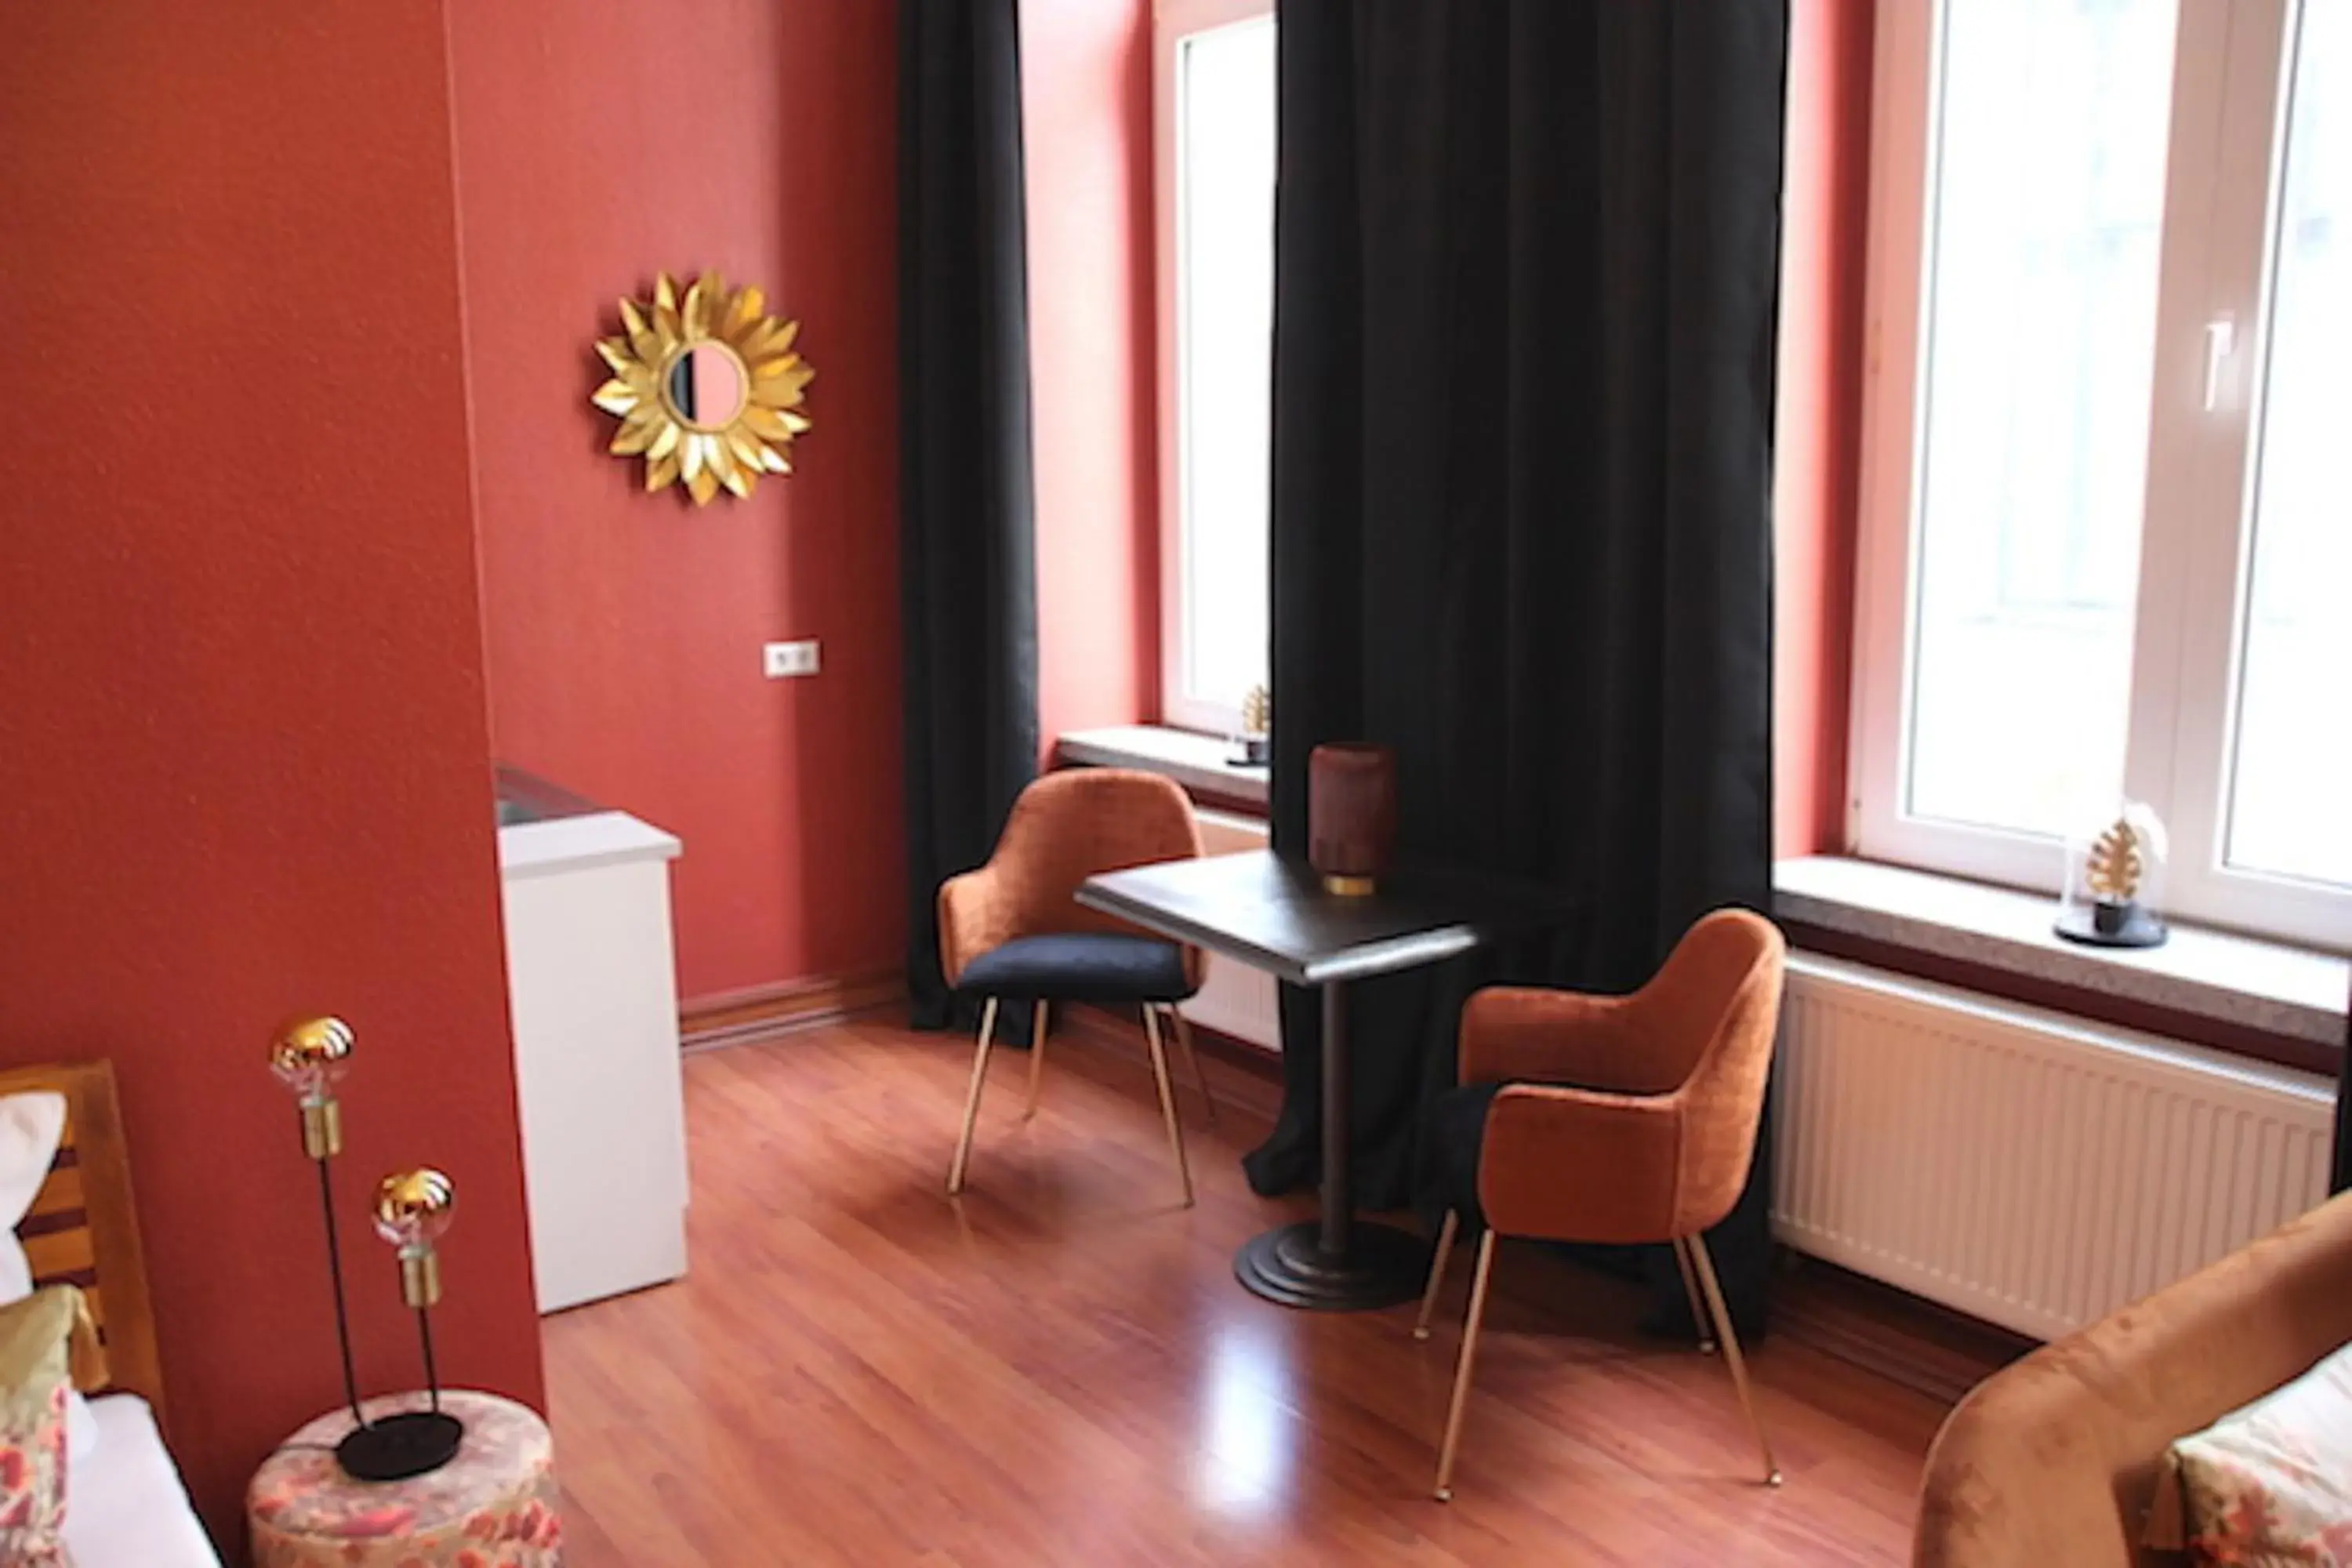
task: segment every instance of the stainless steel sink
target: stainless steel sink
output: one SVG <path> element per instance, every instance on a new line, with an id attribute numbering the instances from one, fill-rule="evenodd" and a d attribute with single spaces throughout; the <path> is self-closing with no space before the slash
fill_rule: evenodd
<path id="1" fill-rule="evenodd" d="M 501 827 L 524 825 L 599 813 L 607 808 L 528 772 L 501 763 L 495 766 L 497 824 Z"/>

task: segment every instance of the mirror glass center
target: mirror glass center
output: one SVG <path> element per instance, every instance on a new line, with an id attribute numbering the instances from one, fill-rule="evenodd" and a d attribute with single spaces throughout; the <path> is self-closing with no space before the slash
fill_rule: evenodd
<path id="1" fill-rule="evenodd" d="M 665 392 L 675 414 L 684 423 L 700 431 L 722 430 L 740 410 L 745 390 L 741 367 L 732 353 L 721 345 L 707 342 L 695 344 L 676 355 L 670 364 Z"/>

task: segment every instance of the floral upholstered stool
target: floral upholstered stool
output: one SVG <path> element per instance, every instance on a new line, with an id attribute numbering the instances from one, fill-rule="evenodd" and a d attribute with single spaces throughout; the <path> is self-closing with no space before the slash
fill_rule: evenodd
<path id="1" fill-rule="evenodd" d="M 332 1449 L 354 1425 L 348 1410 L 320 1416 L 293 1434 L 260 1468 L 248 1489 L 247 1510 L 256 1568 L 556 1568 L 562 1561 L 558 1490 L 549 1431 L 541 1417 L 520 1405 L 482 1392 L 444 1391 L 441 1408 L 466 1424 L 457 1458 L 438 1470 L 397 1482 L 355 1481 L 339 1468 Z M 426 1395 L 417 1392 L 363 1402 L 369 1417 L 426 1407 Z"/>

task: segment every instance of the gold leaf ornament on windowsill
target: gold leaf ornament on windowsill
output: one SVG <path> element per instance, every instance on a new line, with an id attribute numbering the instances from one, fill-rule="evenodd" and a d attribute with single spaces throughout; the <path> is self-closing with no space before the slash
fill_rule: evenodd
<path id="1" fill-rule="evenodd" d="M 748 499 L 761 476 L 789 474 L 791 445 L 812 423 L 801 410 L 814 371 L 794 349 L 800 323 L 768 315 L 762 292 L 753 286 L 730 289 L 715 271 L 707 271 L 682 290 L 670 274 L 660 274 L 651 301 L 619 300 L 623 334 L 597 342 L 597 353 L 613 374 L 592 395 L 592 404 L 621 422 L 608 447 L 615 456 L 643 458 L 645 488 L 649 493 L 679 483 L 697 505 L 705 505 L 722 490 Z"/>
<path id="2" fill-rule="evenodd" d="M 2167 837 L 2161 821 L 2146 804 L 2130 802 L 2095 831 L 2068 842 L 2067 875 L 2055 929 L 2057 935 L 2087 945 L 2115 948 L 2146 948 L 2162 944 L 2169 931 L 2154 909 L 2167 857 Z"/>
<path id="3" fill-rule="evenodd" d="M 2126 905 L 2137 900 L 2146 867 L 2138 834 L 2127 818 L 2117 818 L 2094 840 L 2085 860 L 2084 883 L 2100 901 Z"/>

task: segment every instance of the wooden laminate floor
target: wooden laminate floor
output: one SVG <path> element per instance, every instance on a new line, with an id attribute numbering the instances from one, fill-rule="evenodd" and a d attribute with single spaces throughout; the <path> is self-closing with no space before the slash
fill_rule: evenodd
<path id="1" fill-rule="evenodd" d="M 1719 1361 L 1639 1337 L 1633 1292 L 1526 1247 L 1503 1247 L 1452 1505 L 1428 1493 L 1466 1289 L 1465 1248 L 1428 1343 L 1409 1339 L 1411 1309 L 1339 1317 L 1286 1311 L 1244 1294 L 1230 1273 L 1234 1246 L 1265 1225 L 1311 1209 L 1251 1195 L 1235 1163 L 1265 1122 L 1228 1106 L 1213 1133 L 1189 1093 L 1183 1103 L 1200 1202 L 1183 1210 L 1140 1064 L 1056 1036 L 1038 1120 L 1019 1120 L 1025 1055 L 1000 1051 L 965 1196 L 942 1195 L 969 1066 L 969 1041 L 855 1022 L 689 1058 L 686 1071 L 694 1188 L 688 1280 L 549 1319 L 544 1342 L 573 1568 L 794 1564 L 1622 1563 L 1816 1564 L 1904 1562 L 1916 1474 L 1943 1406 L 1784 1337 L 1757 1349 L 1752 1364 L 1788 1485 L 1759 1489 L 1752 1447 Z"/>

